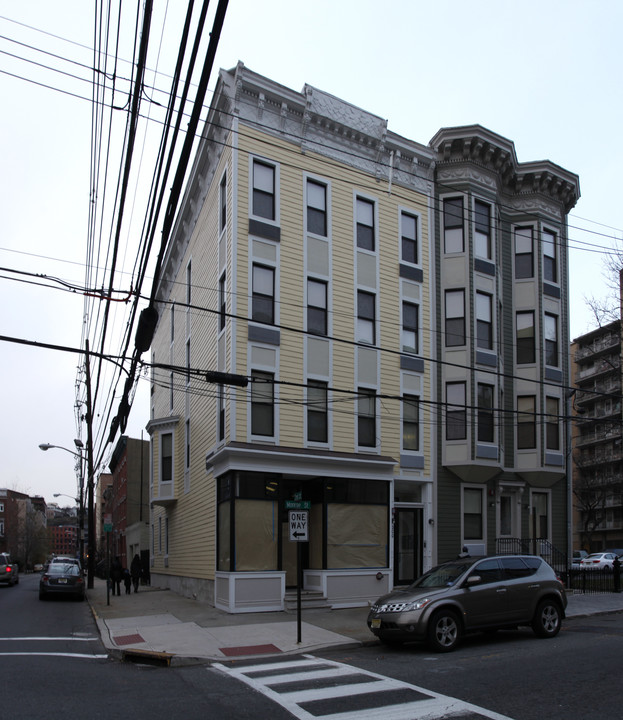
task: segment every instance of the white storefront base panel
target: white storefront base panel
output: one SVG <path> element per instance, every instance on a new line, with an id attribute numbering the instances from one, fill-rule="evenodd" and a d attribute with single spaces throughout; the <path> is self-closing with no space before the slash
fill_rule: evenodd
<path id="1" fill-rule="evenodd" d="M 261 612 L 280 611 L 284 610 L 284 602 L 286 577 L 285 572 L 253 572 L 235 573 L 217 572 L 215 579 L 215 607 L 230 613 Z"/>
<path id="2" fill-rule="evenodd" d="M 356 569 L 352 570 L 304 570 L 304 589 L 310 591 L 321 592 L 334 609 L 366 606 L 390 590 L 391 573 L 389 569 Z"/>

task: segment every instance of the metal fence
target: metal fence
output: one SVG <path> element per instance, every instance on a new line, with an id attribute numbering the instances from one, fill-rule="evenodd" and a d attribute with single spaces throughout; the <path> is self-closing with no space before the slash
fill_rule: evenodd
<path id="1" fill-rule="evenodd" d="M 621 568 L 615 566 L 614 570 L 606 569 L 580 569 L 572 568 L 566 571 L 563 578 L 567 591 L 585 594 L 612 593 L 617 593 L 621 592 Z"/>

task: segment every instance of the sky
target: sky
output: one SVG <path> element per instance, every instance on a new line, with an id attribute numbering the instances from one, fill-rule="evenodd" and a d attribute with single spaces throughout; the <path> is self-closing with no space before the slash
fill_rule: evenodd
<path id="1" fill-rule="evenodd" d="M 620 48 L 623 6 L 619 0 L 507 0 L 434 0 L 316 0 L 312 3 L 287 0 L 230 0 L 209 86 L 213 90 L 219 68 L 233 68 L 240 60 L 249 68 L 299 92 L 307 83 L 388 120 L 389 130 L 426 145 L 440 127 L 477 123 L 513 141 L 519 162 L 548 160 L 580 176 L 581 198 L 569 217 L 571 338 L 598 326 L 585 298 L 605 294 L 604 253 L 623 237 L 623 207 L 619 195 L 618 171 L 623 165 L 623 146 L 619 136 L 623 114 L 623 55 Z M 108 166 L 100 160 L 99 177 L 108 169 L 110 181 L 94 192 L 92 147 L 93 120 L 92 89 L 94 2 L 87 0 L 0 0 L 0 205 L 0 336 L 27 342 L 0 341 L 2 486 L 47 499 L 71 506 L 77 493 L 74 438 L 86 439 L 84 395 L 84 355 L 78 354 L 88 336 L 93 350 L 104 304 L 84 295 L 84 287 L 107 287 L 109 261 L 93 249 L 107 246 L 117 179 L 123 156 L 122 135 L 136 15 L 138 3 L 125 1 L 119 36 L 118 90 L 110 126 Z M 138 126 L 114 285 L 119 301 L 129 291 L 158 145 L 163 95 L 173 71 L 185 9 L 181 0 L 155 0 L 147 65 L 146 89 L 140 111 L 146 118 Z M 113 445 L 103 442 L 120 397 L 114 363 L 92 363 L 92 371 L 100 380 L 94 418 L 97 469 L 106 471 Z M 125 434 L 148 440 L 149 384 L 141 377 Z M 129 303 L 112 302 L 105 351 L 118 356 L 127 327 Z M 216 2 L 211 2 L 206 33 L 210 30 Z M 41 442 L 61 448 L 41 452 Z"/>

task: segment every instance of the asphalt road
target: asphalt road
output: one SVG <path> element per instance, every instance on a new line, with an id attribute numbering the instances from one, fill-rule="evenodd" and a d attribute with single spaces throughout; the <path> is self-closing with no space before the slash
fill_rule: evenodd
<path id="1" fill-rule="evenodd" d="M 623 613 L 566 621 L 560 635 L 552 640 L 537 640 L 529 629 L 499 633 L 493 637 L 476 636 L 466 639 L 455 653 L 435 655 L 419 644 L 396 649 L 373 646 L 347 651 L 318 653 L 313 657 L 282 656 L 255 662 L 245 669 L 240 661 L 211 666 L 167 668 L 123 663 L 107 659 L 87 603 L 66 600 L 38 601 L 38 576 L 22 576 L 19 586 L 11 588 L 0 587 L 0 671 L 3 689 L 0 717 L 27 717 L 31 720 L 68 715 L 86 718 L 147 717 L 157 720 L 179 716 L 192 720 L 270 719 L 285 720 L 295 717 L 321 717 L 339 712 L 359 720 L 374 716 L 390 719 L 421 717 L 414 708 L 427 708 L 428 718 L 443 718 L 453 699 L 469 704 L 461 717 L 504 717 L 520 720 L 620 719 L 619 672 L 623 659 Z"/>

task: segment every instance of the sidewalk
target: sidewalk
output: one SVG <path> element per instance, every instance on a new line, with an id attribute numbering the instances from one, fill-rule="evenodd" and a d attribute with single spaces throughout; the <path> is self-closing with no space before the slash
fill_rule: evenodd
<path id="1" fill-rule="evenodd" d="M 170 590 L 142 586 L 137 594 L 110 596 L 107 604 L 106 582 L 95 577 L 93 589 L 88 591 L 88 600 L 97 623 L 103 643 L 111 655 L 119 659 L 137 659 L 164 665 L 176 665 L 227 660 L 267 655 L 308 652 L 334 647 L 346 648 L 379 643 L 366 626 L 368 607 L 333 610 L 327 608 L 302 610 L 301 643 L 297 642 L 297 613 L 280 612 L 231 614 L 180 595 Z M 567 617 L 581 617 L 613 612 L 623 612 L 623 594 L 587 595 L 568 595 Z"/>

